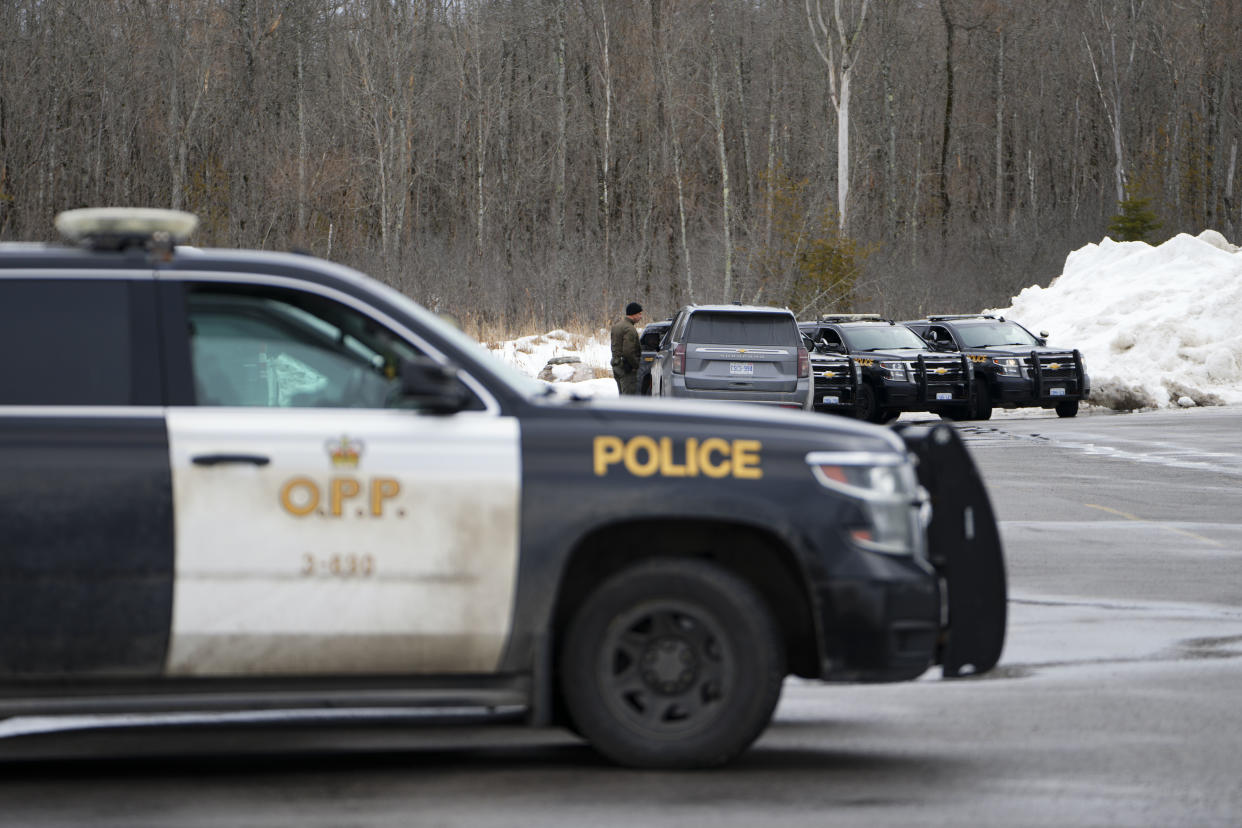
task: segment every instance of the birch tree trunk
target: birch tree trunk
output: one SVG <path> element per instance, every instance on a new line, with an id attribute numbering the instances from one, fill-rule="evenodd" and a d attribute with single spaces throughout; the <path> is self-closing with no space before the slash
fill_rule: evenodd
<path id="1" fill-rule="evenodd" d="M 1094 20 L 1100 26 L 1099 41 L 1093 46 L 1091 39 L 1085 31 L 1083 35 L 1095 85 L 1103 107 L 1111 135 L 1115 161 L 1113 175 L 1117 202 L 1127 199 L 1129 182 L 1124 140 L 1126 96 L 1129 94 L 1139 40 L 1137 30 L 1146 0 L 1094 0 L 1091 7 Z"/>
<path id="2" fill-rule="evenodd" d="M 832 103 L 837 117 L 837 190 L 839 228 L 843 234 L 848 227 L 850 180 L 849 130 L 849 114 L 851 79 L 870 0 L 861 0 L 858 6 L 857 17 L 847 31 L 846 12 L 842 9 L 848 0 L 832 0 L 831 26 L 825 19 L 823 8 L 824 0 L 805 0 L 807 19 L 816 51 L 827 66 Z"/>
<path id="3" fill-rule="evenodd" d="M 721 95 L 718 66 L 719 62 L 718 49 L 715 34 L 715 0 L 709 4 L 710 85 L 714 111 L 716 140 L 721 182 L 723 240 L 723 301 L 727 303 L 732 301 L 732 278 L 733 254 L 731 232 L 730 190 L 724 128 L 724 118 Z"/>
<path id="4" fill-rule="evenodd" d="M 673 97 L 669 53 L 663 28 L 658 28 L 653 35 L 659 40 L 659 48 L 664 99 L 667 107 L 668 130 L 671 136 L 671 144 L 674 172 L 674 178 L 677 196 L 679 235 L 685 283 L 686 297 L 689 302 L 695 302 L 694 278 L 688 242 L 687 211 L 683 177 L 683 158 L 676 102 Z"/>

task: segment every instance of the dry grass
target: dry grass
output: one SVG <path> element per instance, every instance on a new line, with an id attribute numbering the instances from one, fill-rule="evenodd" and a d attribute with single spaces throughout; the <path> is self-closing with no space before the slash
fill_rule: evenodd
<path id="1" fill-rule="evenodd" d="M 539 337 L 535 342 L 540 343 L 548 341 L 545 336 L 549 331 L 562 330 L 569 334 L 564 344 L 573 348 L 580 348 L 590 339 L 598 334 L 601 329 L 607 329 L 614 320 L 606 319 L 595 320 L 581 319 L 563 320 L 549 326 L 533 318 L 521 319 L 493 319 L 477 314 L 465 314 L 456 318 L 456 322 L 464 332 L 491 348 L 499 348 L 503 342 L 534 336 Z"/>

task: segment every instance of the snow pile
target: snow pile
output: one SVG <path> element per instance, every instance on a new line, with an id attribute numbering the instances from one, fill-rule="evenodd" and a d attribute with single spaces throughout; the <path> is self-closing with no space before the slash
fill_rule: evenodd
<path id="1" fill-rule="evenodd" d="M 1228 243 L 1218 232 L 1208 230 L 1195 237 L 1183 233 L 1156 247 L 1140 242 L 1115 242 L 1108 238 L 1075 251 L 1068 255 L 1063 273 L 1046 288 L 1034 286 L 1022 290 L 1009 308 L 987 311 L 1013 319 L 1035 332 L 1049 331 L 1049 345 L 1077 348 L 1083 355 L 1092 384 L 1091 403 L 1119 410 L 1177 406 L 1242 404 L 1242 249 Z"/>
<path id="2" fill-rule="evenodd" d="M 617 396 L 618 389 L 611 373 L 611 346 L 608 331 L 600 329 L 594 336 L 586 337 L 558 329 L 544 334 L 527 336 L 501 343 L 499 347 L 489 348 L 491 353 L 531 377 L 539 377 L 546 367 L 554 386 L 572 382 L 575 395 Z M 565 362 L 549 364 L 552 359 L 576 357 L 598 378 L 580 381 L 574 379 L 584 374 L 574 364 Z"/>

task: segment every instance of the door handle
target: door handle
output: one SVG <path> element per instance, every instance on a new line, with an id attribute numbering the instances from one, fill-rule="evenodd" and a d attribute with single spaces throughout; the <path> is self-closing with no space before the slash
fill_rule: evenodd
<path id="1" fill-rule="evenodd" d="M 214 454 L 196 455 L 191 458 L 193 464 L 201 466 L 210 466 L 226 464 L 249 464 L 257 466 L 266 466 L 271 462 L 268 456 L 249 454 L 223 454 Z"/>

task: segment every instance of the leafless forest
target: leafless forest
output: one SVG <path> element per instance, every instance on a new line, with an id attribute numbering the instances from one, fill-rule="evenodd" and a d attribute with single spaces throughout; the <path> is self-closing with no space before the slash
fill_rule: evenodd
<path id="1" fill-rule="evenodd" d="M 436 309 L 506 332 L 614 317 L 623 302 L 638 298 L 655 319 L 687 301 L 762 301 L 808 313 L 846 307 L 898 316 L 1004 305 L 1017 289 L 1055 277 L 1069 250 L 1102 238 L 1122 199 L 1146 198 L 1163 225 L 1151 240 L 1214 227 L 1236 243 L 1242 214 L 1235 188 L 1242 92 L 1242 3 L 1225 0 L 0 0 L 0 239 L 49 239 L 54 213 L 70 207 L 119 204 L 175 207 L 200 215 L 199 244 L 307 250 L 369 271 Z"/>

